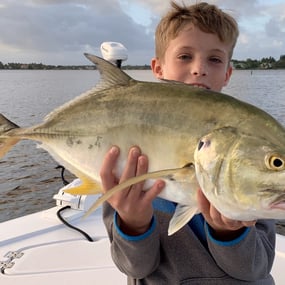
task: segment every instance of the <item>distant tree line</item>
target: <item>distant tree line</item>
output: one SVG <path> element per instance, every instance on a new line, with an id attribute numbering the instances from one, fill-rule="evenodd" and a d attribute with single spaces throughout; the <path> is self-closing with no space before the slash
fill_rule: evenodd
<path id="1" fill-rule="evenodd" d="M 0 60 L 0 69 L 8 69 L 14 70 L 14 69 L 37 70 L 92 70 L 96 69 L 96 65 L 47 65 L 40 63 L 11 63 L 3 64 Z M 285 54 L 281 55 L 279 60 L 276 60 L 272 57 L 267 58 L 263 58 L 260 60 L 251 59 L 249 58 L 245 60 L 237 60 L 233 59 L 232 62 L 234 68 L 237 69 L 285 69 Z M 150 65 L 128 65 L 121 67 L 124 69 L 135 69 L 148 70 L 150 69 Z"/>
<path id="2" fill-rule="evenodd" d="M 260 59 L 262 60 L 253 60 L 249 58 L 244 61 L 236 60 L 232 60 L 232 61 L 234 68 L 239 69 L 281 69 L 285 68 L 285 55 L 281 55 L 279 60 L 276 61 L 273 57 L 265 58 Z"/>
<path id="3" fill-rule="evenodd" d="M 11 63 L 3 64 L 0 60 L 0 69 L 9 69 L 14 70 L 16 69 L 33 70 L 78 70 L 82 69 L 89 70 L 87 69 L 93 70 L 91 69 L 96 69 L 96 66 L 94 65 L 88 66 L 90 65 L 47 65 L 40 63 L 27 63 L 29 64 L 23 63 Z"/>

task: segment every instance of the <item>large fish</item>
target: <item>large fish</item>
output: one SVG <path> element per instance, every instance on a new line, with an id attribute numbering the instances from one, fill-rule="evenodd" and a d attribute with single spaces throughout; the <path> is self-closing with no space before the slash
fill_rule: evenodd
<path id="1" fill-rule="evenodd" d="M 139 145 L 149 158 L 149 173 L 141 177 L 135 177 L 114 188 L 97 201 L 89 211 L 93 210 L 115 192 L 139 181 L 147 179 L 146 190 L 152 179 L 160 177 L 166 181 L 166 186 L 160 197 L 179 203 L 169 226 L 169 234 L 173 234 L 190 220 L 197 211 L 196 192 L 200 186 L 211 203 L 223 214 L 229 218 L 248 221 L 263 218 L 285 219 L 285 128 L 268 114 L 255 107 L 224 94 L 201 89 L 175 82 L 143 82 L 134 80 L 118 68 L 98 57 L 86 54 L 88 58 L 96 64 L 101 74 L 101 80 L 96 87 L 50 113 L 45 119 L 43 123 L 33 127 L 21 128 L 1 115 L 0 120 L 0 158 L 16 143 L 22 139 L 36 140 L 60 163 L 81 179 L 83 184 L 67 191 L 73 194 L 93 194 L 101 192 L 99 173 L 104 156 L 111 145 L 117 145 L 122 149 L 116 174 L 121 175 L 129 148 L 134 145 Z"/>

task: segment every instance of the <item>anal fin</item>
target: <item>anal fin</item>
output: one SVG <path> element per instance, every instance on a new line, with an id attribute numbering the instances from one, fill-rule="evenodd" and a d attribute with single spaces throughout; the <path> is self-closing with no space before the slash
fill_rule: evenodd
<path id="1" fill-rule="evenodd" d="M 77 186 L 72 187 L 65 190 L 65 192 L 74 195 L 92 195 L 104 193 L 100 184 L 86 176 L 84 176 L 80 175 L 81 184 Z"/>

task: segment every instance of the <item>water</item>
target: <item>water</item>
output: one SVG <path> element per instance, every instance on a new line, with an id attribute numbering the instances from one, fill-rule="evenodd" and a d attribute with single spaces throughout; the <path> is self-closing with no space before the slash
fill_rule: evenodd
<path id="1" fill-rule="evenodd" d="M 2 70 L 0 74 L 0 112 L 14 122 L 22 126 L 30 126 L 41 122 L 44 116 L 57 107 L 94 86 L 99 79 L 99 73 L 95 71 L 80 70 L 74 71 L 55 71 L 49 70 L 27 71 Z M 55 169 L 57 163 L 44 151 L 36 147 L 36 143 L 29 141 L 22 141 L 15 146 L 0 162 L 0 222 L 48 208 L 54 206 L 53 196 L 62 185 L 59 170 Z M 241 71 L 235 70 L 230 83 L 224 90 L 228 94 L 253 104 L 267 111 L 285 125 L 285 70 L 271 70 L 261 71 Z M 133 78 L 144 80 L 154 80 L 151 71 L 127 71 Z M 66 179 L 70 181 L 75 177 L 67 172 Z M 278 230 L 283 231 L 283 227 L 279 225 Z"/>

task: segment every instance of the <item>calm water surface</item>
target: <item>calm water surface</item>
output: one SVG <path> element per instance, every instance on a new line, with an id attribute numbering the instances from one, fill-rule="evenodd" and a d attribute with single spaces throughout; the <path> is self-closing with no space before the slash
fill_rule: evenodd
<path id="1" fill-rule="evenodd" d="M 95 71 L 27 71 L 9 71 L 0 71 L 0 112 L 14 122 L 21 126 L 30 126 L 41 122 L 44 116 L 58 106 L 70 100 L 94 86 L 99 79 L 99 73 Z M 36 147 L 36 143 L 29 141 L 21 141 L 0 161 L 0 222 L 48 208 L 54 206 L 53 196 L 62 185 L 59 170 L 55 169 L 57 163 L 44 151 Z M 267 111 L 285 125 L 285 70 L 248 71 L 239 71 L 235 70 L 230 83 L 223 91 L 235 97 L 253 104 Z M 131 76 L 137 79 L 152 81 L 153 77 L 151 71 L 127 71 Z M 66 178 L 70 181 L 74 178 L 72 174 L 67 173 Z M 279 225 L 278 230 L 283 231 L 283 227 Z M 279 224 L 283 224 L 281 220 Z"/>

